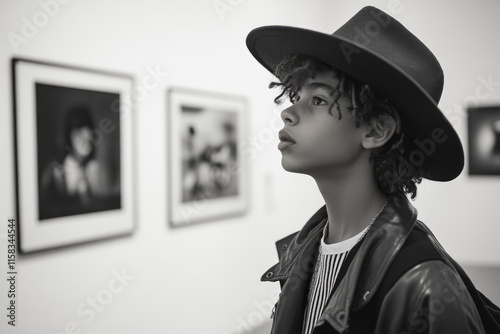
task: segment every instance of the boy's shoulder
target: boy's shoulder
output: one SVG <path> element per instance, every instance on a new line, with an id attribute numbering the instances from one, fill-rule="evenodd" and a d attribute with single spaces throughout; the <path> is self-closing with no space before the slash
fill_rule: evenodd
<path id="1" fill-rule="evenodd" d="M 447 263 L 447 259 L 445 258 L 445 254 L 439 251 L 436 244 L 433 241 L 433 236 L 422 226 L 426 226 L 421 221 L 417 221 L 402 247 L 395 257 L 388 270 L 384 279 L 381 283 L 381 290 L 388 291 L 398 279 L 411 269 L 424 262 L 438 260 Z"/>

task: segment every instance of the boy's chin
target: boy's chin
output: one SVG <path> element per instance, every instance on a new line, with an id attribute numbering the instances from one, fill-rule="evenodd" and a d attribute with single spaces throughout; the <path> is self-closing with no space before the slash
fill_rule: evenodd
<path id="1" fill-rule="evenodd" d="M 300 164 L 294 163 L 284 158 L 282 158 L 281 163 L 282 166 L 285 171 L 293 173 L 308 174 L 310 174 L 308 172 L 310 169 Z"/>

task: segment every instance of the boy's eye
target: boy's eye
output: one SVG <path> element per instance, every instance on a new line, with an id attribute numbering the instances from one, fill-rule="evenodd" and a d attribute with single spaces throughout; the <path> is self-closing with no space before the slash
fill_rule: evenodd
<path id="1" fill-rule="evenodd" d="M 327 104 L 327 101 L 319 97 L 314 96 L 312 100 L 312 104 L 316 106 L 325 104 L 326 102 Z"/>

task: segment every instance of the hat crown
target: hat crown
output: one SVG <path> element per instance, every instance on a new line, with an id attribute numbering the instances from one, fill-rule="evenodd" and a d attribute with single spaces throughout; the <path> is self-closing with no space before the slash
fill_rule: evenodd
<path id="1" fill-rule="evenodd" d="M 356 52 L 371 52 L 387 60 L 391 64 L 399 69 L 424 89 L 437 104 L 443 91 L 444 77 L 442 69 L 438 61 L 431 51 L 414 35 L 395 19 L 384 12 L 374 7 L 369 6 L 362 9 L 331 35 L 345 39 L 357 46 L 360 50 L 351 49 L 346 52 L 352 52 L 352 65 L 356 67 Z"/>

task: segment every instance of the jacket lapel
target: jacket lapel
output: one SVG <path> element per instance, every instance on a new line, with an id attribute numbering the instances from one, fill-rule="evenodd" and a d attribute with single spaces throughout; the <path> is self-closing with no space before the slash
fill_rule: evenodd
<path id="1" fill-rule="evenodd" d="M 327 214 L 325 205 L 310 218 L 301 231 L 292 234 L 276 242 L 276 246 L 279 259 L 279 262 L 264 273 L 261 278 L 261 281 L 280 281 L 288 279 L 291 271 L 299 255 L 304 256 L 304 246 L 312 242 L 319 243 L 323 229 L 326 223 Z"/>
<path id="2" fill-rule="evenodd" d="M 302 333 L 304 313 L 307 302 L 307 296 L 309 289 L 309 284 L 316 262 L 317 253 L 322 232 L 326 222 L 326 208 L 323 207 L 308 221 L 302 230 L 278 241 L 276 245 L 279 254 L 280 262 L 268 270 L 261 278 L 262 281 L 280 281 L 282 289 L 274 314 L 274 321 L 273 334 L 298 334 Z"/>

